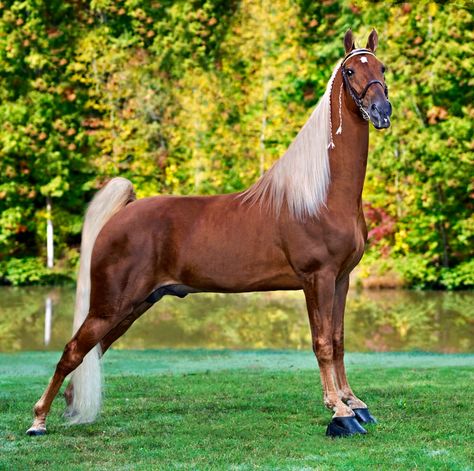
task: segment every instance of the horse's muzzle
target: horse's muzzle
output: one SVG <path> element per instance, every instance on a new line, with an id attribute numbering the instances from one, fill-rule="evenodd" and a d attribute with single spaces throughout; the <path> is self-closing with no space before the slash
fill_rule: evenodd
<path id="1" fill-rule="evenodd" d="M 390 127 L 390 119 L 392 112 L 392 108 L 391 103 L 387 100 L 382 101 L 377 101 L 372 103 L 369 108 L 368 113 L 371 121 L 376 129 L 382 129 Z"/>

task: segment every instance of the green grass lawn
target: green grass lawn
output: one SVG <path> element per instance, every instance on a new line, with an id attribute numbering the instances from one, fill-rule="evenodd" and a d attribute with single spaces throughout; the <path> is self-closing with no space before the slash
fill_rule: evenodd
<path id="1" fill-rule="evenodd" d="M 312 354 L 300 352 L 170 351 L 110 351 L 105 358 L 105 402 L 102 416 L 95 424 L 69 427 L 61 417 L 65 402 L 59 397 L 54 404 L 48 423 L 48 435 L 41 437 L 28 437 L 24 434 L 31 422 L 33 404 L 40 396 L 59 356 L 55 353 L 0 354 L 0 469 L 148 469 L 286 469 L 291 470 L 324 469 L 431 469 L 462 470 L 473 469 L 474 417 L 474 355 L 386 354 L 347 354 L 348 373 L 353 387 L 379 420 L 379 425 L 368 427 L 368 435 L 337 439 L 326 438 L 324 433 L 332 414 L 323 407 L 319 377 Z"/>

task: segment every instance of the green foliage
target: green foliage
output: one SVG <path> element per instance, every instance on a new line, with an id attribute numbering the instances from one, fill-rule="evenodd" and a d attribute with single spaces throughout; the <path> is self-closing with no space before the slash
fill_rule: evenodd
<path id="1" fill-rule="evenodd" d="M 469 260 L 460 264 L 454 268 L 449 270 L 444 270 L 442 273 L 442 283 L 447 289 L 463 288 L 465 289 L 474 287 L 474 259 Z"/>
<path id="2" fill-rule="evenodd" d="M 469 285 L 455 270 L 469 259 L 474 225 L 470 173 L 472 146 L 472 15 L 468 2 L 409 2 L 383 5 L 365 0 L 294 1 L 208 0 L 177 1 L 107 0 L 65 2 L 40 0 L 2 1 L 0 7 L 0 260 L 45 257 L 45 197 L 52 198 L 57 258 L 69 260 L 79 244 L 82 215 L 92 193 L 111 177 L 120 174 L 133 180 L 140 198 L 160 193 L 203 194 L 238 191 L 253 183 L 285 150 L 324 91 L 332 68 L 342 53 L 342 33 L 350 26 L 363 42 L 372 25 L 380 32 L 380 55 L 388 66 L 387 78 L 394 107 L 393 128 L 383 133 L 372 133 L 367 183 L 364 197 L 377 217 L 370 219 L 372 260 L 390 259 L 410 285 L 454 288 Z"/>
<path id="3" fill-rule="evenodd" d="M 27 285 L 40 285 L 61 284 L 71 282 L 71 277 L 66 275 L 66 273 L 49 270 L 44 266 L 44 262 L 40 259 L 32 257 L 25 257 L 20 259 L 13 258 L 5 262 L 0 263 L 0 281 L 16 286 Z"/>
<path id="4" fill-rule="evenodd" d="M 1 271 L 4 279 L 14 285 L 33 284 L 40 281 L 46 270 L 43 263 L 38 259 L 30 257 L 27 257 L 22 259 L 13 259 L 6 263 L 2 264 Z"/>

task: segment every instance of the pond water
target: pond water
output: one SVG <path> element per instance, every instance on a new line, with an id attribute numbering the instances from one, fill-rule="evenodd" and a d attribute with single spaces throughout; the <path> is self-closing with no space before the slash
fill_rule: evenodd
<path id="1" fill-rule="evenodd" d="M 215 294 L 193 294 L 184 299 L 165 298 L 144 314 L 113 347 L 122 349 L 179 348 L 292 349 L 311 349 L 310 336 L 304 299 L 302 292 L 274 292 L 229 295 Z M 403 351 L 418 350 L 449 353 L 474 351 L 474 292 L 457 292 L 366 291 L 351 291 L 347 302 L 345 329 L 346 351 Z M 75 290 L 71 287 L 34 287 L 22 288 L 0 287 L 0 351 L 62 350 L 71 333 Z"/>

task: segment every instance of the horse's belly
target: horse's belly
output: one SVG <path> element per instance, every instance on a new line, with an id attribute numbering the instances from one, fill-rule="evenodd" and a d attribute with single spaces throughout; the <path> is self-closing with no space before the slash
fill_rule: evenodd
<path id="1" fill-rule="evenodd" d="M 192 242 L 187 246 L 182 247 L 179 259 L 179 274 L 180 280 L 190 286 L 205 290 L 238 292 L 285 289 L 301 289 L 300 281 L 291 267 L 280 249 L 270 243 L 259 243 L 259 239 L 229 236 L 225 238 L 216 237 L 211 241 L 197 240 Z"/>

